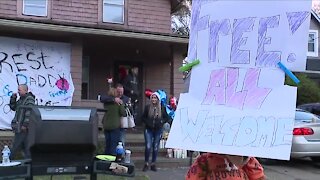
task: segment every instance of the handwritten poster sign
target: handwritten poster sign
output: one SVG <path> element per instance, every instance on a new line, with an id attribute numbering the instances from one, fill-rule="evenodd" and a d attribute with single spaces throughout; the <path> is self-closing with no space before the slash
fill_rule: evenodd
<path id="1" fill-rule="evenodd" d="M 36 96 L 36 104 L 41 105 L 52 105 L 67 106 L 71 105 L 74 88 L 70 70 L 70 61 L 71 49 L 70 44 L 53 42 L 39 41 L 20 39 L 5 37 L 0 37 L 0 129 L 11 129 L 10 125 L 14 115 L 14 112 L 10 110 L 9 105 L 10 95 L 17 92 L 18 84 L 26 84 L 29 86 L 29 90 Z"/>
<path id="2" fill-rule="evenodd" d="M 291 70 L 305 70 L 307 49 L 307 42 L 310 18 L 311 1 L 223 1 L 195 0 L 192 7 L 191 34 L 189 43 L 188 56 L 189 60 L 199 59 L 201 63 L 192 69 L 189 92 L 180 95 L 178 107 L 176 113 L 166 146 L 168 148 L 179 148 L 199 151 L 270 158 L 288 160 L 290 156 L 297 92 L 297 88 L 284 85 L 285 73 L 276 65 L 279 61 Z"/>

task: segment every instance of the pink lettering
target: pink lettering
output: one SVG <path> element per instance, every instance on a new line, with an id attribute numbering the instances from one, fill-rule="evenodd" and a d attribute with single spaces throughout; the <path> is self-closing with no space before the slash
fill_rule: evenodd
<path id="1" fill-rule="evenodd" d="M 214 70 L 211 72 L 209 84 L 206 94 L 202 104 L 208 105 L 213 103 L 220 105 L 226 105 L 232 107 L 239 108 L 237 109 L 250 108 L 259 109 L 268 95 L 272 90 L 269 88 L 262 88 L 258 87 L 259 76 L 260 74 L 260 69 L 254 69 L 252 68 L 247 70 L 243 83 L 243 87 L 241 91 L 236 91 L 237 87 L 239 84 L 239 68 L 228 68 L 224 69 Z"/>
<path id="2" fill-rule="evenodd" d="M 239 73 L 239 69 L 237 68 L 227 68 L 227 105 L 233 107 L 237 108 L 242 109 L 243 105 L 244 105 L 244 101 L 246 97 L 247 93 L 244 91 L 236 92 L 236 90 L 238 83 Z"/>
<path id="3" fill-rule="evenodd" d="M 208 88 L 205 99 L 203 100 L 202 104 L 212 104 L 213 100 L 215 99 L 216 104 L 225 104 L 225 93 L 226 95 L 225 88 L 225 71 L 224 69 L 220 69 L 218 70 L 214 70 L 211 72 L 209 85 Z"/>
<path id="4" fill-rule="evenodd" d="M 259 77 L 260 73 L 260 69 L 256 69 L 250 68 L 249 70 L 248 68 L 246 75 L 243 90 L 246 91 L 247 91 L 247 96 L 245 102 L 245 107 L 256 109 L 259 109 L 263 103 L 267 96 L 271 91 L 271 89 L 269 88 L 259 88 L 258 85 Z"/>

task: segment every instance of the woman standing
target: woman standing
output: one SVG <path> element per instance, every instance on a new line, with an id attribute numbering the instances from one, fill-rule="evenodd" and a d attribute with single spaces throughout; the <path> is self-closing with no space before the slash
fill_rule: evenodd
<path id="1" fill-rule="evenodd" d="M 150 96 L 151 103 L 145 107 L 144 112 L 142 117 L 142 121 L 145 125 L 144 135 L 145 139 L 145 164 L 143 170 L 143 171 L 147 171 L 149 168 L 149 158 L 151 150 L 152 149 L 153 149 L 150 169 L 153 171 L 157 171 L 156 165 L 155 164 L 157 157 L 160 142 L 162 134 L 162 130 L 163 124 L 169 121 L 169 117 L 166 112 L 164 107 L 161 104 L 160 99 L 160 95 L 157 91 Z"/>
<path id="2" fill-rule="evenodd" d="M 104 106 L 107 111 L 104 115 L 102 121 L 104 130 L 105 138 L 105 144 L 106 142 L 105 149 L 105 154 L 114 155 L 116 155 L 116 145 L 117 147 L 119 141 L 121 141 L 120 136 L 121 138 L 120 125 L 120 117 L 125 116 L 126 116 L 125 107 L 123 103 L 119 104 L 115 102 L 111 103 L 104 103 Z M 108 96 L 115 97 L 116 97 L 116 90 L 115 88 L 111 88 L 108 93 Z"/>

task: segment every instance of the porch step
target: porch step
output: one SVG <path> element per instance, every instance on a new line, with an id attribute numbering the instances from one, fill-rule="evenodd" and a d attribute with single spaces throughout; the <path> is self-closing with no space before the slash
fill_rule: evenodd
<path id="1" fill-rule="evenodd" d="M 159 157 L 159 155 L 156 162 L 156 166 L 160 168 L 170 168 L 185 167 L 189 167 L 190 165 L 190 160 L 189 158 L 181 159 L 173 158 Z M 134 164 L 136 169 L 139 170 L 141 170 L 143 167 L 145 163 L 144 160 L 144 158 L 138 157 L 132 157 L 131 160 Z M 151 155 L 150 158 L 151 160 Z"/>
<path id="2" fill-rule="evenodd" d="M 145 149 L 144 136 L 143 128 L 137 128 L 133 133 L 129 131 L 126 132 L 126 148 L 131 150 L 132 152 L 131 156 L 132 161 L 135 165 L 136 168 L 140 170 L 142 169 L 145 163 L 144 160 L 144 153 Z M 168 158 L 167 155 L 167 149 L 165 148 L 160 148 L 158 152 L 157 161 L 156 163 L 157 167 L 162 168 L 170 168 L 185 167 L 189 167 L 191 162 L 195 159 L 191 159 L 188 157 L 183 159 L 181 158 Z M 152 157 L 152 153 L 150 153 L 150 161 Z"/>
<path id="3" fill-rule="evenodd" d="M 139 170 L 141 170 L 145 164 L 144 159 L 145 144 L 144 137 L 143 128 L 139 127 L 134 130 L 135 131 L 127 130 L 126 133 L 126 140 L 125 144 L 126 148 L 127 149 L 131 150 L 131 160 L 135 165 L 135 167 Z M 189 167 L 190 165 L 190 161 L 192 161 L 195 159 L 190 159 L 190 157 L 184 158 L 185 159 L 179 158 L 168 158 L 167 155 L 167 149 L 165 148 L 160 148 L 158 152 L 157 161 L 156 163 L 157 167 L 162 168 L 168 168 L 185 167 Z M 104 137 L 103 132 L 99 134 L 99 140 L 100 142 L 104 142 Z M 150 161 L 152 157 L 152 153 L 150 153 Z"/>
<path id="4" fill-rule="evenodd" d="M 144 135 L 142 131 L 136 132 L 131 133 L 133 132 L 131 131 L 126 131 L 125 145 L 128 147 L 139 146 L 143 146 L 143 148 L 145 143 L 144 139 Z M 105 139 L 104 140 L 104 135 L 103 131 L 101 131 L 99 132 L 98 141 L 101 143 L 103 143 Z"/>
<path id="5" fill-rule="evenodd" d="M 144 157 L 144 155 L 145 147 L 143 146 L 130 146 L 126 145 L 126 149 L 132 150 L 130 151 L 132 152 L 131 155 L 133 157 Z M 158 157 L 167 157 L 167 149 L 162 148 L 158 150 Z M 150 152 L 150 156 L 151 158 L 151 154 Z"/>

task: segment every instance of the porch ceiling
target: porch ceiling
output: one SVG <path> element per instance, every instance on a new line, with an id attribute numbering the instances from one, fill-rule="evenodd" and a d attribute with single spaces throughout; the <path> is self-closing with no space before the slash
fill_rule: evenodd
<path id="1" fill-rule="evenodd" d="M 167 42 L 157 41 L 153 41 L 142 39 L 128 38 L 106 37 L 90 36 L 86 36 L 83 40 L 84 53 L 94 54 L 96 55 L 105 56 L 107 52 L 110 55 L 117 55 L 117 57 L 128 56 L 133 58 L 131 59 L 150 59 L 148 60 L 157 59 L 171 59 L 172 47 L 171 49 L 172 44 Z M 187 45 L 180 44 L 177 46 L 187 49 Z"/>

